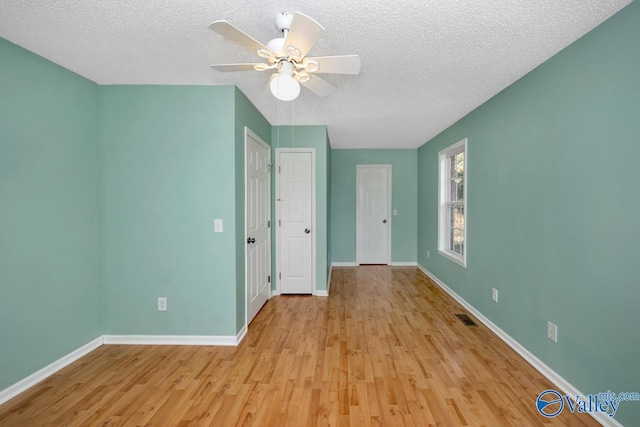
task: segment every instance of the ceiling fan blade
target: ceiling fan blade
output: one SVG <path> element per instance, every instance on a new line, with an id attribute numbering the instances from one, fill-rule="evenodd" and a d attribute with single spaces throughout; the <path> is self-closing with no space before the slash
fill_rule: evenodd
<path id="1" fill-rule="evenodd" d="M 267 47 L 231 24 L 227 21 L 223 20 L 215 21 L 208 26 L 213 31 L 223 36 L 250 51 L 256 54 L 258 50 L 270 51 Z"/>
<path id="2" fill-rule="evenodd" d="M 224 72 L 247 71 L 255 71 L 254 66 L 259 64 L 253 63 L 238 63 L 236 64 L 219 64 L 211 65 L 211 69 L 212 68 L 217 71 Z"/>
<path id="3" fill-rule="evenodd" d="M 318 64 L 318 71 L 313 71 L 309 70 L 309 72 L 320 73 L 347 74 L 359 74 L 361 69 L 361 62 L 358 55 L 344 55 L 340 56 L 310 57 L 304 59 L 303 64 L 314 62 Z"/>
<path id="4" fill-rule="evenodd" d="M 311 75 L 309 81 L 305 83 L 300 84 L 317 95 L 321 97 L 325 97 L 329 95 L 335 91 L 337 88 L 324 80 L 314 75 Z"/>
<path id="5" fill-rule="evenodd" d="M 296 12 L 293 19 L 291 26 L 283 45 L 283 50 L 290 55 L 291 53 L 288 49 L 290 45 L 299 51 L 298 58 L 303 58 L 311 48 L 319 39 L 324 31 L 324 27 L 314 20 L 306 15 Z"/>

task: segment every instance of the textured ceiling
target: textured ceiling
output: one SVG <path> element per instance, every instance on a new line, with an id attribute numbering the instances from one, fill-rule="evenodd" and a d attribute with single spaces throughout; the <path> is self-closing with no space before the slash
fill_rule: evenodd
<path id="1" fill-rule="evenodd" d="M 231 0 L 0 0 L 0 36 L 28 49 L 100 84 L 237 85 L 273 124 L 327 124 L 333 148 L 413 148 L 418 147 L 626 5 L 631 0 L 414 0 L 410 1 L 334 0 L 263 1 Z M 362 61 L 362 74 L 355 76 L 323 75 L 339 90 L 329 97 L 319 98 L 304 89 L 295 103 L 277 102 L 267 89 L 268 74 L 255 72 L 219 73 L 208 67 L 214 63 L 253 62 L 257 57 L 209 30 L 208 24 L 224 18 L 263 43 L 279 35 L 274 25 L 274 15 L 281 11 L 299 11 L 312 17 L 325 27 L 325 33 L 309 54 L 313 56 L 359 54 Z"/>

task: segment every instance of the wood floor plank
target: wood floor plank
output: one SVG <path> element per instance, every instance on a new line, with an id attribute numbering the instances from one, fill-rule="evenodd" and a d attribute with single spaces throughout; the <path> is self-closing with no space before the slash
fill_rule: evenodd
<path id="1" fill-rule="evenodd" d="M 271 299 L 253 321 L 243 342 L 237 347 L 173 346 L 103 346 L 0 407 L 0 426 L 249 426 L 598 426 L 588 414 L 575 415 L 565 411 L 554 419 L 543 418 L 535 409 L 535 399 L 542 390 L 555 387 L 481 323 L 476 327 L 465 327 L 454 315 L 466 311 L 415 267 L 366 266 L 355 268 L 334 268 L 330 297 L 280 296 Z"/>

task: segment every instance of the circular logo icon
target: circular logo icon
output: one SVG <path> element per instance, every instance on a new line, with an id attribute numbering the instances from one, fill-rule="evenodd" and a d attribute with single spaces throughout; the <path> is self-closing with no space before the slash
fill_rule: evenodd
<path id="1" fill-rule="evenodd" d="M 541 415 L 551 418 L 556 416 L 560 414 L 564 406 L 564 402 L 561 394 L 554 390 L 546 390 L 539 394 L 536 401 L 536 405 L 537 409 Z"/>

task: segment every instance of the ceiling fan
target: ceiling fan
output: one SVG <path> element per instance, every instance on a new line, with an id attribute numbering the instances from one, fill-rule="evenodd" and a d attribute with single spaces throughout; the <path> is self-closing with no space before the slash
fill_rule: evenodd
<path id="1" fill-rule="evenodd" d="M 312 18 L 298 12 L 294 14 L 283 12 L 276 15 L 275 25 L 284 36 L 270 41 L 264 45 L 226 21 L 221 19 L 210 24 L 210 29 L 243 47 L 255 53 L 265 61 L 256 63 L 221 64 L 211 65 L 213 69 L 223 72 L 244 71 L 260 71 L 275 70 L 270 79 L 269 86 L 273 95 L 281 101 L 291 101 L 300 94 L 300 84 L 322 98 L 330 94 L 337 88 L 316 75 L 322 73 L 345 74 L 359 74 L 361 67 L 359 55 L 311 57 L 306 56 L 313 45 L 318 41 L 325 29 Z"/>

